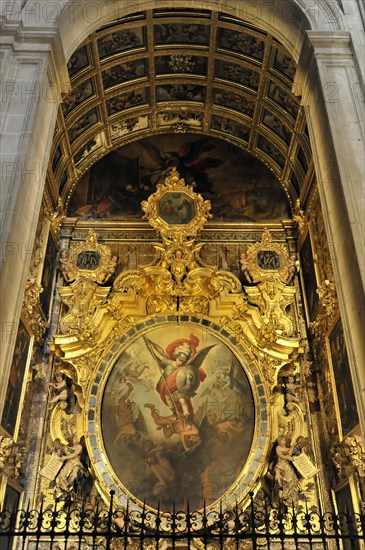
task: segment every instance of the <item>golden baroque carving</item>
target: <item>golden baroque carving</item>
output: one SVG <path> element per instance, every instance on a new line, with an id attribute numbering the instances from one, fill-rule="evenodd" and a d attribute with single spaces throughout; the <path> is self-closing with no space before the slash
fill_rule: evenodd
<path id="1" fill-rule="evenodd" d="M 0 442 L 0 471 L 4 471 L 5 468 L 7 464 L 8 457 L 9 457 L 12 450 L 13 443 L 14 443 L 12 439 L 8 437 L 2 437 L 1 441 Z"/>
<path id="2" fill-rule="evenodd" d="M 357 435 L 346 437 L 342 442 L 334 444 L 331 449 L 331 454 L 333 462 L 341 479 L 347 478 L 354 473 L 357 473 L 360 478 L 365 478 L 365 447 L 363 439 Z"/>
<path id="3" fill-rule="evenodd" d="M 111 288 L 106 287 L 101 287 L 87 277 L 82 277 L 69 286 L 60 288 L 59 291 L 63 302 L 68 306 L 69 310 L 62 318 L 60 324 L 61 332 L 65 334 L 72 333 L 76 335 L 82 340 L 97 339 L 97 326 L 91 324 L 98 305 L 101 305 L 105 300 Z"/>
<path id="4" fill-rule="evenodd" d="M 83 242 L 71 245 L 69 252 L 61 251 L 60 256 L 60 270 L 66 282 L 74 281 L 77 278 L 81 277 L 100 284 L 105 283 L 114 274 L 117 261 L 116 256 L 112 256 L 111 250 L 109 246 L 101 244 L 97 241 L 97 236 L 94 230 L 90 230 L 87 239 Z"/>
<path id="5" fill-rule="evenodd" d="M 2 437 L 0 443 L 0 472 L 13 479 L 17 479 L 19 477 L 26 451 L 26 447 L 24 442 L 14 442 L 12 438 L 6 437 Z"/>
<path id="6" fill-rule="evenodd" d="M 184 240 L 188 237 L 195 236 L 205 223 L 212 216 L 210 212 L 211 204 L 209 200 L 204 200 L 201 195 L 194 193 L 192 185 L 185 185 L 185 180 L 179 176 L 176 168 L 173 168 L 163 183 L 158 184 L 156 192 L 151 195 L 147 200 L 141 203 L 144 216 L 154 228 L 158 230 L 163 238 L 168 239 L 173 239 L 178 236 Z"/>
<path id="7" fill-rule="evenodd" d="M 259 242 L 248 246 L 246 254 L 241 260 L 242 270 L 248 270 L 253 282 L 258 282 L 274 275 L 280 279 L 285 284 L 288 280 L 291 263 L 286 247 L 282 244 L 273 242 L 271 233 L 266 227 Z"/>
<path id="8" fill-rule="evenodd" d="M 31 276 L 27 279 L 25 290 L 24 299 L 22 307 L 22 315 L 30 330 L 35 339 L 36 343 L 40 341 L 42 338 L 49 325 L 44 318 L 41 309 L 39 296 L 43 291 L 43 289 L 37 282 L 35 278 Z"/>
<path id="9" fill-rule="evenodd" d="M 310 331 L 319 344 L 322 344 L 330 327 L 338 314 L 338 304 L 337 295 L 335 289 L 335 285 L 332 281 L 326 280 L 319 285 L 317 291 L 319 298 L 319 310 L 315 320 L 310 325 Z"/>
<path id="10" fill-rule="evenodd" d="M 298 198 L 295 203 L 295 205 L 293 215 L 293 219 L 297 222 L 298 226 L 298 228 L 299 238 L 303 236 L 307 228 L 308 224 L 308 217 L 305 212 L 301 207 L 300 201 Z"/>
<path id="11" fill-rule="evenodd" d="M 271 389 L 275 385 L 279 368 L 297 356 L 300 349 L 300 340 L 293 335 L 294 327 L 285 310 L 294 299 L 295 287 L 287 285 L 289 258 L 284 245 L 273 242 L 269 231 L 264 232 L 262 241 L 247 248 L 251 263 L 255 261 L 258 266 L 253 271 L 257 285 L 245 288 L 249 299 L 242 291 L 242 285 L 234 274 L 204 263 L 200 257 L 201 243 L 196 243 L 194 236 L 209 217 L 210 203 L 194 192 L 173 170 L 156 192 L 143 203 L 144 211 L 152 226 L 160 230 L 162 240 L 154 245 L 157 255 L 151 263 L 140 268 L 120 273 L 111 287 L 99 286 L 105 279 L 105 270 L 108 264 L 104 261 L 104 273 L 96 274 L 103 260 L 103 255 L 110 260 L 111 251 L 97 242 L 95 233 L 91 232 L 86 242 L 71 247 L 67 262 L 75 268 L 73 272 L 66 266 L 66 277 L 76 277 L 73 282 L 59 289 L 62 301 L 68 309 L 60 321 L 60 333 L 54 336 L 50 348 L 70 366 L 62 368 L 80 390 L 78 401 L 82 407 L 92 371 L 109 348 L 130 328 L 148 315 L 165 314 L 175 315 L 188 314 L 207 316 L 223 324 L 252 355 Z M 77 265 L 78 255 L 83 252 L 91 253 L 85 257 L 86 265 Z M 96 256 L 98 252 L 100 261 L 92 270 Z M 171 209 L 175 202 L 176 210 Z"/>
<path id="12" fill-rule="evenodd" d="M 279 334 L 290 336 L 293 334 L 293 324 L 285 309 L 293 302 L 296 291 L 294 287 L 285 285 L 277 276 L 273 275 L 268 277 L 262 282 L 255 286 L 245 287 L 247 293 L 250 301 L 258 306 L 262 315 L 263 323 L 259 330 L 260 346 L 265 345 L 266 342 L 272 342 L 276 340 Z"/>
<path id="13" fill-rule="evenodd" d="M 322 284 L 317 288 L 317 292 L 319 296 L 320 305 L 321 305 L 324 311 L 324 315 L 327 319 L 328 325 L 332 323 L 338 312 L 338 305 L 337 296 L 335 288 L 335 283 L 329 280 L 324 280 Z"/>
<path id="14" fill-rule="evenodd" d="M 50 223 L 51 228 L 57 238 L 59 236 L 60 228 L 66 217 L 65 212 L 64 214 L 62 199 L 59 197 L 55 210 L 48 208 L 45 211 L 45 217 Z"/>

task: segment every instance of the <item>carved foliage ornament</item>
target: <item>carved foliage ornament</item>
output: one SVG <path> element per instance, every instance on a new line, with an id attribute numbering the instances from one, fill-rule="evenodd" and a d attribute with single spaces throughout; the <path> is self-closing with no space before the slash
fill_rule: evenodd
<path id="1" fill-rule="evenodd" d="M 2 473 L 13 479 L 18 479 L 22 468 L 26 450 L 25 442 L 16 442 L 11 438 L 5 437 L 1 437 L 0 442 L 0 474 Z"/>
<path id="2" fill-rule="evenodd" d="M 41 311 L 41 309 L 39 297 L 43 290 L 43 289 L 33 277 L 32 277 L 27 280 L 22 310 L 23 319 L 28 326 L 31 333 L 35 337 L 35 342 L 39 342 L 42 338 L 48 326 Z"/>
<path id="3" fill-rule="evenodd" d="M 355 473 L 357 473 L 360 478 L 365 478 L 365 448 L 363 440 L 360 436 L 347 436 L 342 442 L 334 444 L 331 449 L 332 460 L 337 470 L 339 477 L 342 479 L 346 478 Z"/>

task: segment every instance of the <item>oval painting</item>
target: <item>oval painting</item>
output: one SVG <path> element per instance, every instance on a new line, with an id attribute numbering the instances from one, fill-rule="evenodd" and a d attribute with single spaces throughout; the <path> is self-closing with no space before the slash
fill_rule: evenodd
<path id="1" fill-rule="evenodd" d="M 113 470 L 127 491 L 150 507 L 170 509 L 174 501 L 177 508 L 186 508 L 187 500 L 191 509 L 199 509 L 221 498 L 236 480 L 245 464 L 251 449 L 254 431 L 254 403 L 249 381 L 238 358 L 222 341 L 202 327 L 188 324 L 155 328 L 139 337 L 122 353 L 114 364 L 107 380 L 102 401 L 101 418 L 105 450 Z"/>

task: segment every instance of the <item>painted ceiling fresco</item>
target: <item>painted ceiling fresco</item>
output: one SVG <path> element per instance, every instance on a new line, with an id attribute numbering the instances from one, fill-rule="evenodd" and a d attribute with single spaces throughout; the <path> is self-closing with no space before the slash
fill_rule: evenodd
<path id="1" fill-rule="evenodd" d="M 123 144 L 149 136 L 169 132 L 206 134 L 222 138 L 250 152 L 264 163 L 284 184 L 293 201 L 300 195 L 311 160 L 311 153 L 304 111 L 300 104 L 300 98 L 291 93 L 297 65 L 284 47 L 269 34 L 237 18 L 207 10 L 180 10 L 167 9 L 136 13 L 117 20 L 93 33 L 71 56 L 68 67 L 72 91 L 64 97 L 59 111 L 52 150 L 49 178 L 55 195 L 60 194 L 67 209 L 74 188 L 84 173 L 107 152 L 119 149 Z"/>
<path id="2" fill-rule="evenodd" d="M 83 219 L 142 220 L 141 202 L 156 190 L 156 184 L 164 180 L 174 166 L 189 185 L 193 185 L 195 190 L 211 201 L 214 221 L 244 222 L 279 221 L 289 217 L 288 202 L 283 189 L 273 174 L 259 161 L 233 144 L 216 138 L 193 134 L 172 134 L 146 138 L 120 148 L 112 152 L 93 165 L 77 185 L 73 194 L 68 214 Z"/>

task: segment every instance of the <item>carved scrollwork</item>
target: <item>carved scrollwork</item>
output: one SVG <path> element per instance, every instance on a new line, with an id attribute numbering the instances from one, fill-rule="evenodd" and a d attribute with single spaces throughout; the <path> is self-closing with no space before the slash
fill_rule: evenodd
<path id="1" fill-rule="evenodd" d="M 85 339 L 86 332 L 92 331 L 91 323 L 97 308 L 105 299 L 109 293 L 110 289 L 106 287 L 100 287 L 94 282 L 88 278 L 82 277 L 67 287 L 61 287 L 59 290 L 64 303 L 68 306 L 69 310 L 67 314 L 62 317 L 60 324 L 60 328 L 63 334 L 73 333 L 76 335 L 81 336 Z M 94 325 L 93 329 L 96 329 L 96 325 Z"/>
<path id="2" fill-rule="evenodd" d="M 248 246 L 246 254 L 241 254 L 241 266 L 243 270 L 248 270 L 254 282 L 262 281 L 273 276 L 277 277 L 285 284 L 288 278 L 288 270 L 291 264 L 286 247 L 282 244 L 274 242 L 271 233 L 266 227 L 259 242 Z"/>
<path id="3" fill-rule="evenodd" d="M 293 324 L 286 312 L 287 307 L 294 301 L 294 296 L 296 291 L 294 287 L 287 286 L 274 275 L 268 277 L 262 282 L 254 286 L 245 288 L 251 302 L 258 305 L 262 314 L 263 324 L 261 328 L 261 333 L 264 340 L 272 341 L 278 333 L 288 336 L 293 335 Z"/>
<path id="4" fill-rule="evenodd" d="M 329 280 L 324 280 L 317 289 L 317 292 L 319 296 L 319 310 L 315 320 L 310 325 L 310 330 L 314 337 L 319 343 L 323 342 L 329 329 L 332 325 L 338 313 L 338 301 L 334 283 Z"/>
<path id="5" fill-rule="evenodd" d="M 322 284 L 317 288 L 317 292 L 319 296 L 320 305 L 321 305 L 324 311 L 324 315 L 327 319 L 328 326 L 332 323 L 338 312 L 338 302 L 335 287 L 334 281 L 324 280 Z"/>

